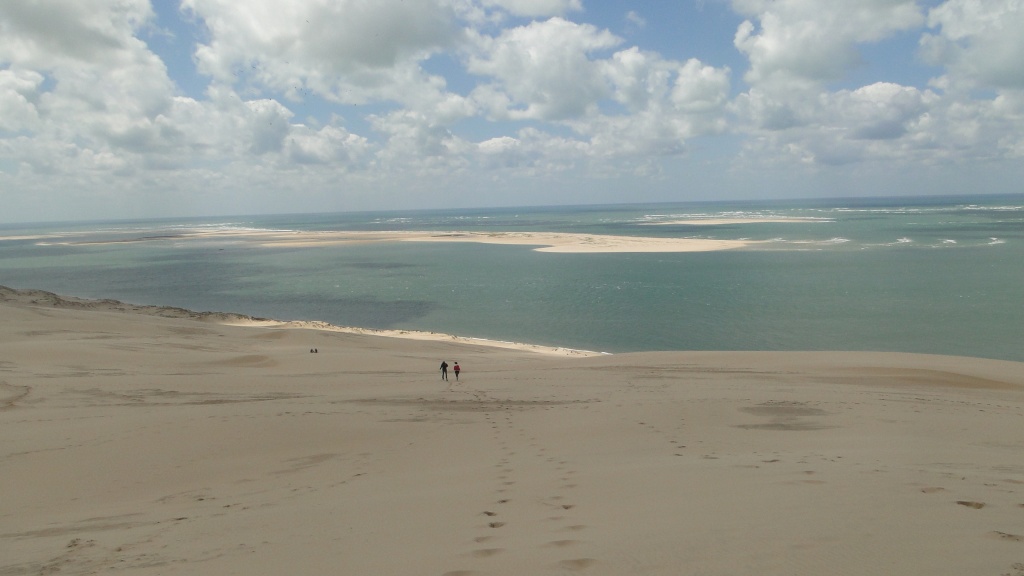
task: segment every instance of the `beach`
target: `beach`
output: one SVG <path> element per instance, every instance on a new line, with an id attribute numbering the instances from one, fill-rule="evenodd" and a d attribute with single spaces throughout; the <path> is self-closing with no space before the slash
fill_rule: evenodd
<path id="1" fill-rule="evenodd" d="M 1015 362 L 935 355 L 861 352 L 662 352 L 597 355 L 435 337 L 409 338 L 239 316 L 61 298 L 36 291 L 0 292 L 0 432 L 4 439 L 0 508 L 1 574 L 159 574 L 294 573 L 482 575 L 489 574 L 1022 574 L 1024 560 L 1024 365 Z M 439 379 L 440 360 L 462 364 L 461 381 Z"/>

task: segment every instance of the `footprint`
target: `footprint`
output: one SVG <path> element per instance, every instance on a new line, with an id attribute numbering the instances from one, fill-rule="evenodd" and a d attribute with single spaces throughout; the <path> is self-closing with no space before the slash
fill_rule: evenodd
<path id="1" fill-rule="evenodd" d="M 505 525 L 505 522 L 492 522 L 487 525 L 491 528 L 499 528 Z"/>
<path id="2" fill-rule="evenodd" d="M 489 511 L 485 511 L 482 513 L 488 516 L 495 516 L 498 514 L 495 512 Z"/>
<path id="3" fill-rule="evenodd" d="M 597 563 L 596 559 L 588 558 L 581 558 L 579 559 L 573 559 L 560 561 L 557 565 L 563 569 L 573 571 L 580 571 L 589 568 Z"/>
<path id="4" fill-rule="evenodd" d="M 971 501 L 957 501 L 957 504 L 971 508 L 980 509 L 984 507 L 986 503 Z"/>
<path id="5" fill-rule="evenodd" d="M 505 550 L 501 548 L 490 548 L 488 549 L 481 549 L 473 551 L 471 554 L 473 557 L 482 558 L 493 556 L 500 553 Z"/>
<path id="6" fill-rule="evenodd" d="M 919 490 L 923 493 L 929 494 L 938 492 L 945 491 L 945 489 L 941 487 L 926 487 Z"/>
<path id="7" fill-rule="evenodd" d="M 574 545 L 580 542 L 576 540 L 556 540 L 551 542 L 550 542 L 545 545 L 547 547 L 565 547 Z"/>

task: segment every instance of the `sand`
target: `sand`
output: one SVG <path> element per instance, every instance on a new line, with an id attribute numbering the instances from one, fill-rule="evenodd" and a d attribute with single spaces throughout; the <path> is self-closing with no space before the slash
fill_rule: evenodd
<path id="1" fill-rule="evenodd" d="M 84 241 L 63 240 L 56 236 L 39 242 L 43 244 L 75 244 L 79 245 L 142 242 L 213 240 L 243 243 L 270 248 L 331 246 L 391 242 L 468 242 L 492 244 L 535 246 L 534 250 L 541 252 L 582 253 L 704 252 L 745 248 L 762 242 L 746 240 L 727 240 L 703 238 L 664 238 L 549 232 L 473 232 L 459 231 L 441 232 L 419 231 L 375 232 L 351 231 L 280 231 L 231 229 L 186 231 L 168 235 L 127 237 L 100 241 Z"/>
<path id="2" fill-rule="evenodd" d="M 522 575 L 526 574 L 781 575 L 1022 575 L 1024 567 L 1024 365 L 1012 362 L 909 354 L 834 352 L 666 352 L 573 357 L 518 348 L 340 332 L 241 317 L 73 300 L 0 289 L 0 574 L 297 574 Z M 462 364 L 461 382 L 439 380 L 441 359 Z"/>
<path id="3" fill-rule="evenodd" d="M 662 238 L 566 233 L 468 233 L 435 234 L 408 239 L 423 242 L 470 242 L 513 245 L 539 245 L 534 250 L 540 252 L 575 253 L 656 253 L 679 252 L 701 252 L 727 250 L 748 247 L 759 242 L 744 240 L 729 240 L 698 238 Z"/>

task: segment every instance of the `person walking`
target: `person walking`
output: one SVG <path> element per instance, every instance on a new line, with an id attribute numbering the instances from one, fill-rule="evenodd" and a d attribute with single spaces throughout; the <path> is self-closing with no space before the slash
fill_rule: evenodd
<path id="1" fill-rule="evenodd" d="M 461 369 L 458 362 L 456 361 L 453 366 L 453 370 L 457 381 L 459 380 L 459 374 Z"/>
<path id="2" fill-rule="evenodd" d="M 448 370 L 448 364 L 443 359 L 442 362 L 440 366 L 441 376 L 442 380 L 447 381 L 448 379 L 447 368 Z"/>

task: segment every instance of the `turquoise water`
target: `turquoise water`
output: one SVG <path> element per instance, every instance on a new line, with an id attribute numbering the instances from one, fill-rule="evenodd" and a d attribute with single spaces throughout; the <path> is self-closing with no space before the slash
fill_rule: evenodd
<path id="1" fill-rule="evenodd" d="M 77 296 L 240 313 L 271 318 L 321 320 L 340 325 L 434 331 L 476 337 L 614 352 L 646 350 L 875 350 L 920 352 L 1024 360 L 1024 196 L 992 197 L 654 205 L 270 216 L 158 221 L 0 226 L 0 284 L 18 288 L 36 288 Z M 266 248 L 224 240 L 180 240 L 173 234 L 195 229 L 550 231 L 624 235 L 758 240 L 750 249 L 702 253 L 620 254 L 538 253 L 525 246 L 411 242 L 341 246 Z M 653 222 L 709 218 L 813 218 L 804 222 L 735 224 L 710 226 L 648 225 Z M 78 243 L 144 238 L 146 242 Z"/>

